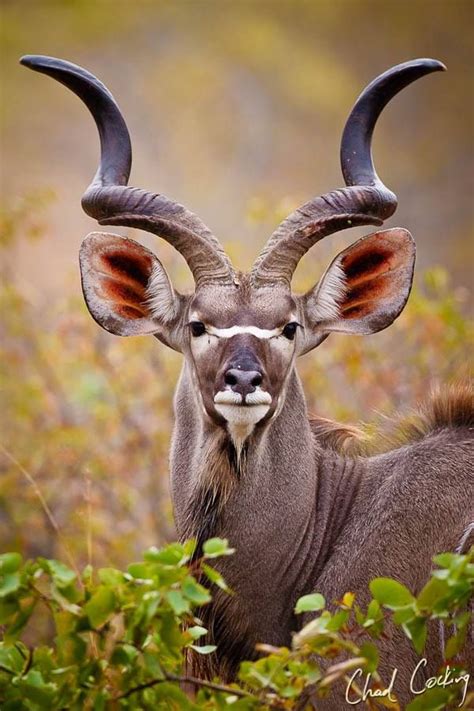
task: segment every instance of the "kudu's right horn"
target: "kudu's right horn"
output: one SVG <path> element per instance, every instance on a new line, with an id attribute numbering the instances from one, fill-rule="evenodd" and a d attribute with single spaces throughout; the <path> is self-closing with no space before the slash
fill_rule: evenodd
<path id="1" fill-rule="evenodd" d="M 125 122 L 113 97 L 106 87 L 94 76 L 82 68 L 69 62 L 55 58 L 28 54 L 20 60 L 22 64 L 36 71 L 49 75 L 66 86 L 78 96 L 88 107 L 98 127 L 101 146 L 101 156 L 99 168 L 92 182 L 84 194 L 82 204 L 85 211 L 102 225 L 118 225 L 134 227 L 154 233 L 168 242 L 180 252 L 189 266 L 197 286 L 208 281 L 233 284 L 234 272 L 229 259 L 215 237 L 199 218 L 180 204 L 160 195 L 127 186 L 132 160 L 130 137 Z"/>
<path id="2" fill-rule="evenodd" d="M 344 129 L 341 146 L 341 162 L 346 188 L 334 191 L 305 203 L 282 222 L 272 235 L 252 268 L 253 281 L 257 287 L 268 286 L 278 281 L 290 288 L 293 274 L 300 259 L 317 242 L 326 236 L 342 229 L 367 224 L 379 225 L 394 213 L 397 205 L 397 197 L 382 182 L 375 171 L 371 153 L 371 142 L 375 123 L 386 104 L 402 89 L 420 77 L 435 71 L 446 70 L 441 62 L 431 59 L 417 59 L 393 67 L 375 79 L 362 93 L 356 102 Z"/>

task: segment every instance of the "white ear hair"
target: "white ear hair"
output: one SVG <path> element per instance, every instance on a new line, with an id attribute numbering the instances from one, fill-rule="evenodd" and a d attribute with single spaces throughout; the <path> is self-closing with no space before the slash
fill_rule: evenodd
<path id="1" fill-rule="evenodd" d="M 347 281 L 345 273 L 340 263 L 340 259 L 336 258 L 323 276 L 317 289 L 313 292 L 308 300 L 308 304 L 311 310 L 312 319 L 315 323 L 334 320 L 341 316 L 340 305 L 343 302 L 347 292 Z"/>
<path id="2" fill-rule="evenodd" d="M 150 310 L 151 316 L 156 319 L 161 323 L 167 323 L 171 322 L 177 317 L 179 309 L 179 305 L 173 288 L 166 272 L 160 262 L 156 260 L 153 267 L 146 291 L 147 297 L 147 304 Z"/>
<path id="3" fill-rule="evenodd" d="M 302 298 L 307 320 L 313 333 L 307 336 L 302 353 L 318 344 L 323 336 L 331 332 L 351 333 L 361 335 L 375 333 L 389 326 L 401 312 L 408 298 L 412 282 L 416 250 L 414 241 L 409 232 L 401 228 L 392 228 L 371 234 L 357 241 L 337 255 L 317 285 Z"/>
<path id="4" fill-rule="evenodd" d="M 154 254 L 142 245 L 130 239 L 109 233 L 94 232 L 88 235 L 82 243 L 80 253 L 80 263 L 83 291 L 86 303 L 93 318 L 104 328 L 115 335 L 126 336 L 152 334 L 169 334 L 171 322 L 179 315 L 180 301 L 174 291 L 164 268 Z"/>

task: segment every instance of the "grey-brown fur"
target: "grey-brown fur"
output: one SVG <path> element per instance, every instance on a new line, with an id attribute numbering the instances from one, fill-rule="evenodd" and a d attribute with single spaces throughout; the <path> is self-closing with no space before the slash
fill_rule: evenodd
<path id="1" fill-rule="evenodd" d="M 464 387 L 438 396 L 406 428 L 405 437 L 388 452 L 370 455 L 355 430 L 318 418 L 309 420 L 303 391 L 295 367 L 296 358 L 322 343 L 330 333 L 370 334 L 389 326 L 402 310 L 410 294 L 415 260 L 415 241 L 405 229 L 395 228 L 372 233 L 340 252 L 314 287 L 301 296 L 291 292 L 291 277 L 300 258 L 322 237 L 358 224 L 380 224 L 396 209 L 396 197 L 378 178 L 371 159 L 371 138 L 376 119 L 388 101 L 402 88 L 421 76 L 445 68 L 438 61 L 422 59 L 394 67 L 373 81 L 357 100 L 344 131 L 340 155 L 346 187 L 309 201 L 286 219 L 270 238 L 248 275 L 234 269 L 215 237 L 195 215 L 166 197 L 127 186 L 131 162 L 130 142 L 125 123 L 109 91 L 86 71 L 60 59 L 26 56 L 23 63 L 64 83 L 86 103 L 98 125 L 101 141 L 101 166 L 83 198 L 84 210 L 103 224 L 117 224 L 149 230 L 171 243 L 185 258 L 195 279 L 195 293 L 184 296 L 175 291 L 159 259 L 137 242 L 111 234 L 93 233 L 84 239 L 80 259 L 83 293 L 92 317 L 107 330 L 121 336 L 152 334 L 185 357 L 175 397 L 176 420 L 171 453 L 171 488 L 177 527 L 181 538 L 196 537 L 199 545 L 213 535 L 227 536 L 237 553 L 217 563 L 236 595 L 228 596 L 219 590 L 201 614 L 218 649 L 197 671 L 232 680 L 242 659 L 254 656 L 256 642 L 289 646 L 292 633 L 308 620 L 294 617 L 294 605 L 299 596 L 318 589 L 331 604 L 347 591 L 355 592 L 360 605 L 367 600 L 369 579 L 382 575 L 395 576 L 417 593 L 430 573 L 432 555 L 441 551 L 464 550 L 472 538 L 474 495 L 472 451 L 472 396 Z M 395 666 L 399 670 L 397 693 L 403 704 L 408 698 L 408 678 L 417 663 L 411 645 L 397 629 L 382 644 L 382 676 L 387 683 Z M 443 662 L 438 627 L 428 640 L 426 677 Z M 342 709 L 341 698 L 318 702 L 317 709 Z"/>
<path id="2" fill-rule="evenodd" d="M 302 388 L 295 373 L 288 387 L 286 405 L 278 418 L 263 432 L 256 433 L 249 443 L 247 465 L 209 534 L 227 536 L 237 551 L 233 557 L 219 562 L 219 569 L 238 594 L 230 598 L 218 592 L 214 605 L 204 613 L 212 630 L 214 618 L 219 620 L 220 635 L 214 641 L 229 654 L 217 654 L 208 671 L 232 678 L 239 662 L 260 640 L 275 645 L 290 645 L 291 633 L 305 622 L 292 614 L 298 596 L 317 590 L 330 602 L 341 598 L 345 591 L 354 591 L 360 604 L 367 600 L 369 579 L 378 576 L 394 576 L 417 593 L 429 577 L 432 556 L 440 551 L 455 550 L 469 524 L 474 521 L 472 435 L 473 420 L 472 401 L 469 410 L 464 392 L 452 391 L 445 399 L 454 416 L 455 426 L 440 422 L 421 439 L 388 453 L 367 457 L 348 457 L 322 446 L 310 429 Z M 185 399 L 189 406 L 176 408 L 177 419 L 172 454 L 172 489 L 177 523 L 184 536 L 195 535 L 201 523 L 199 516 L 193 522 L 187 517 L 195 494 L 189 472 L 189 462 L 201 446 L 201 435 L 190 421 L 198 416 L 186 394 L 188 384 L 184 377 L 177 392 L 178 403 Z M 406 700 L 407 679 L 417 662 L 410 643 L 397 632 L 396 641 L 381 642 L 385 652 L 381 675 L 388 681 L 394 665 L 399 667 L 400 697 Z M 438 631 L 434 630 L 427 647 L 427 677 L 436 671 L 442 660 Z M 235 638 L 244 637 L 235 649 Z"/>

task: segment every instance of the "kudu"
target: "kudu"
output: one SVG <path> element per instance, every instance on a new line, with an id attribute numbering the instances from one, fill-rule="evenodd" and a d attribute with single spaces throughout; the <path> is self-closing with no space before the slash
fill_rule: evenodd
<path id="1" fill-rule="evenodd" d="M 92 317 L 109 332 L 123 336 L 150 334 L 185 356 L 174 402 L 176 420 L 171 449 L 171 488 L 177 529 L 181 538 L 196 537 L 199 546 L 212 535 L 228 536 L 237 553 L 221 562 L 219 567 L 236 594 L 231 597 L 219 591 L 203 615 L 218 649 L 201 673 L 232 679 L 241 659 L 254 657 L 257 641 L 286 646 L 304 620 L 295 618 L 293 610 L 297 597 L 318 589 L 330 603 L 351 590 L 364 602 L 369 579 L 382 575 L 395 576 L 416 592 L 426 582 L 434 553 L 467 547 L 474 527 L 473 469 L 469 459 L 471 399 L 465 388 L 451 389 L 426 406 L 410 441 L 390 452 L 372 456 L 346 456 L 338 443 L 342 435 L 337 426 L 318 419 L 310 421 L 295 364 L 296 357 L 318 346 L 330 333 L 371 334 L 388 327 L 402 311 L 411 289 L 416 248 L 410 233 L 400 228 L 378 231 L 355 242 L 336 257 L 315 287 L 302 296 L 291 293 L 292 276 L 299 261 L 317 241 L 339 230 L 362 225 L 380 225 L 396 210 L 397 200 L 376 175 L 371 156 L 371 138 L 377 118 L 391 98 L 414 80 L 445 67 L 436 60 L 420 59 L 396 66 L 378 77 L 362 92 L 348 119 L 342 138 L 341 161 L 346 187 L 310 200 L 279 224 L 249 273 L 237 272 L 211 231 L 193 213 L 162 195 L 127 186 L 131 163 L 131 146 L 126 124 L 110 92 L 93 76 L 78 66 L 51 57 L 27 56 L 22 63 L 61 82 L 78 95 L 91 111 L 101 136 L 100 168 L 82 199 L 83 209 L 102 225 L 121 225 L 150 231 L 172 244 L 183 255 L 195 279 L 195 292 L 186 296 L 175 291 L 159 259 L 139 243 L 113 234 L 95 232 L 86 237 L 79 252 L 83 292 Z M 383 641 L 383 676 L 387 682 L 394 667 L 399 669 L 397 692 L 403 701 L 408 697 L 408 679 L 417 662 L 409 643 L 394 630 L 391 639 Z M 438 630 L 433 631 L 427 649 L 426 678 L 442 663 Z M 320 708 L 340 709 L 342 701 L 323 701 Z"/>

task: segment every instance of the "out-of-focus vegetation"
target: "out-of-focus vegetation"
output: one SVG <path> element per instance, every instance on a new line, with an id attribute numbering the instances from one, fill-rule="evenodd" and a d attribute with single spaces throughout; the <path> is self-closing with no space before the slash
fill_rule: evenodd
<path id="1" fill-rule="evenodd" d="M 151 337 L 123 339 L 109 336 L 92 321 L 79 294 L 71 298 L 51 300 L 46 309 L 38 307 L 27 290 L 18 287 L 8 269 L 4 270 L 1 292 L 2 427 L 0 461 L 0 547 L 47 557 L 62 557 L 65 543 L 79 564 L 124 565 L 146 547 L 166 541 L 174 535 L 168 488 L 168 452 L 172 426 L 172 397 L 182 358 Z M 467 378 L 472 330 L 462 311 L 467 291 L 451 287 L 446 271 L 438 266 L 420 275 L 405 311 L 390 329 L 374 337 L 331 336 L 316 352 L 302 358 L 299 364 L 311 412 L 352 422 L 364 417 L 369 435 L 380 425 L 380 415 L 391 416 L 426 396 L 432 384 Z M 46 195 L 32 196 L 2 216 L 8 231 L 7 248 L 29 235 L 47 240 Z M 48 504 L 60 529 L 60 536 L 38 501 L 38 489 Z M 314 276 L 302 270 L 299 286 L 311 286 Z"/>
<path id="2" fill-rule="evenodd" d="M 469 237 L 472 226 L 472 140 L 473 104 L 468 100 L 473 60 L 471 0 L 287 0 L 273 1 L 167 0 L 73 0 L 4 0 L 1 4 L 2 77 L 0 110 L 4 193 L 11 202 L 31 190 L 55 189 L 58 199 L 52 207 L 48 241 L 18 247 L 8 256 L 17 273 L 38 297 L 77 292 L 77 281 L 70 277 L 82 237 L 94 227 L 80 209 L 80 196 L 94 173 L 98 157 L 98 142 L 93 121 L 80 101 L 58 83 L 18 65 L 20 55 L 35 53 L 61 57 L 86 67 L 106 83 L 118 101 L 131 131 L 134 161 L 130 184 L 167 194 L 196 211 L 238 258 L 237 266 L 248 267 L 275 225 L 275 206 L 281 205 L 280 215 L 305 200 L 342 185 L 338 154 L 342 129 L 353 102 L 366 83 L 392 65 L 418 57 L 434 57 L 446 63 L 449 72 L 430 76 L 405 89 L 387 108 L 376 129 L 374 152 L 378 173 L 399 196 L 399 209 L 388 225 L 410 228 L 417 240 L 419 265 L 444 264 L 460 285 L 470 282 L 474 243 Z M 178 287 L 188 282 L 179 258 L 162 244 L 159 252 Z M 334 250 L 333 240 L 326 240 L 305 258 L 317 278 L 318 254 L 328 263 Z M 247 219 L 250 212 L 258 214 L 259 220 Z"/>
<path id="3" fill-rule="evenodd" d="M 0 647 L 0 699 L 4 711 L 83 709 L 217 710 L 310 711 L 319 695 L 326 695 L 334 684 L 342 682 L 353 705 L 368 697 L 359 678 L 369 674 L 371 692 L 378 691 L 376 698 L 368 698 L 367 708 L 400 710 L 395 688 L 389 692 L 378 672 L 379 658 L 377 639 L 389 633 L 388 617 L 405 632 L 419 655 L 423 654 L 430 620 L 445 628 L 447 672 L 424 686 L 421 676 L 414 687 L 418 693 L 405 711 L 437 711 L 459 707 L 470 708 L 474 695 L 468 692 L 469 675 L 463 657 L 470 618 L 469 601 L 474 591 L 474 549 L 467 555 L 442 554 L 433 559 L 438 567 L 417 597 L 398 581 L 378 577 L 371 582 L 372 600 L 363 612 L 352 593 L 345 594 L 333 613 L 325 609 L 325 598 L 316 593 L 299 598 L 294 613 L 317 613 L 316 618 L 305 625 L 294 637 L 291 649 L 259 644 L 260 660 L 242 662 L 236 683 L 224 684 L 218 679 L 206 682 L 187 675 L 184 660 L 191 654 L 213 654 L 217 647 L 200 643 L 206 632 L 199 617 L 199 608 L 209 603 L 212 595 L 202 583 L 217 585 L 230 593 L 221 575 L 210 565 L 216 557 L 233 553 L 226 540 L 213 538 L 204 544 L 202 557 L 189 565 L 195 543 L 191 541 L 147 550 L 142 561 L 128 566 L 126 573 L 110 567 L 95 571 L 89 564 L 80 574 L 57 560 L 40 559 L 23 563 L 19 553 L 0 554 L 0 621 L 5 630 Z M 54 641 L 32 646 L 22 641 L 33 617 L 41 611 L 55 629 Z M 181 685 L 191 681 L 197 692 L 193 699 L 186 695 Z"/>
<path id="4" fill-rule="evenodd" d="M 151 337 L 123 339 L 107 335 L 91 319 L 80 296 L 54 300 L 39 308 L 28 290 L 15 284 L 14 275 L 5 267 L 1 292 L 1 356 L 2 398 L 0 450 L 0 548 L 19 551 L 28 556 L 63 557 L 65 544 L 79 564 L 124 565 L 148 546 L 162 544 L 174 536 L 168 488 L 168 452 L 172 426 L 172 397 L 182 358 Z M 331 336 L 317 351 L 301 359 L 299 367 L 312 413 L 353 422 L 363 419 L 369 435 L 398 409 L 402 412 L 424 398 L 433 384 L 468 378 L 472 330 L 463 312 L 467 290 L 451 287 L 446 271 L 438 266 L 420 275 L 405 311 L 388 331 L 373 337 Z M 38 195 L 4 213 L 9 249 L 31 232 L 38 240 L 47 222 L 45 208 L 50 196 Z M 47 502 L 61 531 L 51 524 L 38 500 L 38 490 Z M 300 287 L 313 285 L 313 269 L 301 272 Z M 35 221 L 30 216 L 34 204 Z"/>
<path id="5" fill-rule="evenodd" d="M 83 305 L 81 296 L 49 303 L 46 311 L 37 308 L 28 294 L 15 287 L 6 269 L 1 289 L 2 335 L 2 414 L 0 498 L 0 546 L 44 556 L 57 555 L 58 532 L 38 505 L 36 488 L 31 483 L 31 475 L 52 510 L 65 540 L 81 561 L 92 559 L 101 564 L 113 560 L 123 562 L 141 547 L 169 538 L 172 531 L 172 520 L 167 489 L 167 455 L 171 425 L 172 395 L 179 363 L 152 339 L 123 340 L 110 338 L 94 324 Z M 31 227 L 29 210 L 18 207 L 2 216 L 8 231 L 8 244 L 31 229 L 37 238 L 39 221 Z M 24 200 L 27 207 L 33 200 L 37 215 L 44 203 L 44 195 Z"/>

